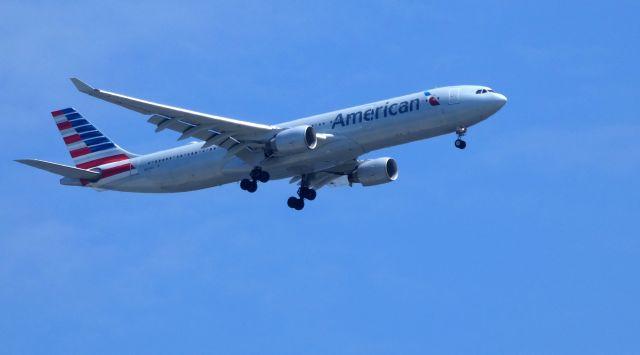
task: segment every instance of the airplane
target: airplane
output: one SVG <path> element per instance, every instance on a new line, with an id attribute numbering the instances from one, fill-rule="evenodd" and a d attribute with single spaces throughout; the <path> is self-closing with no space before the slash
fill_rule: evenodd
<path id="1" fill-rule="evenodd" d="M 143 155 L 134 154 L 122 148 L 104 135 L 91 123 L 72 107 L 54 111 L 52 115 L 75 164 L 71 166 L 34 159 L 21 159 L 15 161 L 62 176 L 61 185 L 89 187 L 99 190 L 150 193 L 185 192 L 238 182 L 241 189 L 254 194 L 259 183 L 288 178 L 299 186 L 297 195 L 288 199 L 287 206 L 302 211 L 306 202 L 316 199 L 317 190 L 325 186 L 351 186 L 355 183 L 371 186 L 392 182 L 398 178 L 398 163 L 392 158 L 359 159 L 364 154 L 388 147 L 451 133 L 456 133 L 455 148 L 465 149 L 466 143 L 463 139 L 469 127 L 490 117 L 505 105 L 508 98 L 486 86 L 464 85 L 437 88 L 272 125 L 251 122 L 198 112 L 143 100 L 94 88 L 76 78 L 71 78 L 72 82 L 80 92 L 146 115 L 157 132 L 169 130 L 180 133 L 178 140 L 193 139 L 198 140 L 179 147 Z"/>

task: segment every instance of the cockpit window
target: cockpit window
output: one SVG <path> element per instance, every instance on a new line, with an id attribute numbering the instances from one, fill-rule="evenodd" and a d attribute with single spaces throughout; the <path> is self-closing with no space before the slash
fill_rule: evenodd
<path id="1" fill-rule="evenodd" d="M 491 89 L 479 89 L 474 93 L 477 94 L 484 94 L 488 92 L 495 93 L 495 91 Z"/>

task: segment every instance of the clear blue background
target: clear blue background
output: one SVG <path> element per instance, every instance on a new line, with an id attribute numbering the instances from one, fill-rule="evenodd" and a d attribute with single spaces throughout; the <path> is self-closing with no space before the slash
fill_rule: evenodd
<path id="1" fill-rule="evenodd" d="M 252 1 L 157 3 L 3 1 L 0 5 L 0 104 L 2 115 L 0 162 L 0 354 L 187 354 L 640 354 L 640 191 L 640 154 L 638 108 L 640 6 L 636 1 L 586 2 L 426 1 L 312 2 Z M 59 186 L 58 177 L 14 163 L 15 158 L 38 158 L 70 164 L 70 159 L 48 112 L 72 105 L 123 147 L 141 154 L 178 145 L 172 132 L 155 133 L 143 116 L 78 93 L 67 79 L 73 75 L 104 89 L 202 111 L 257 122 L 274 123 L 434 87 L 457 84 L 486 84 L 508 96 L 510 102 L 495 116 L 470 130 L 466 151 L 453 148 L 453 134 L 373 153 L 367 156 L 394 156 L 400 164 L 400 180 L 382 187 L 326 189 L 301 213 L 288 209 L 285 201 L 296 189 L 285 181 L 270 182 L 251 196 L 234 185 L 175 195 L 125 194 Z"/>

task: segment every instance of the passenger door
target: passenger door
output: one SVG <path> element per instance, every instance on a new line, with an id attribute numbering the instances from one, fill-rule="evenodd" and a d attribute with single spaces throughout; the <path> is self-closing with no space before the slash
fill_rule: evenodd
<path id="1" fill-rule="evenodd" d="M 461 89 L 459 88 L 451 88 L 449 91 L 449 105 L 459 104 L 460 102 L 460 93 Z"/>

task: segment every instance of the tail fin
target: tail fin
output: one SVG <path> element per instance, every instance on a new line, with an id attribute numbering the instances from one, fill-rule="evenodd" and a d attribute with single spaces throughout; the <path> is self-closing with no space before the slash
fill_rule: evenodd
<path id="1" fill-rule="evenodd" d="M 100 165 L 118 161 L 125 160 L 135 157 L 135 155 L 121 148 L 104 135 L 72 108 L 67 108 L 56 111 L 52 111 L 52 115 L 74 162 L 77 167 L 83 169 L 89 169 Z"/>

